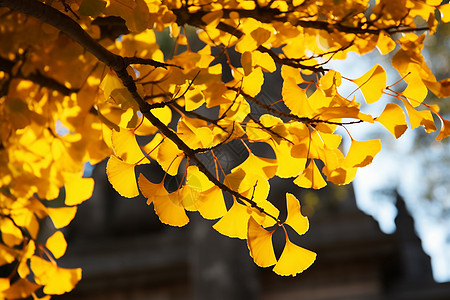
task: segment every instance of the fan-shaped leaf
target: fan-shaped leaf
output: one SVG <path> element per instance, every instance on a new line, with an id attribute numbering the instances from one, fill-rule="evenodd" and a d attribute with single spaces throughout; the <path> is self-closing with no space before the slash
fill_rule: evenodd
<path id="1" fill-rule="evenodd" d="M 176 226 L 180 227 L 186 225 L 189 221 L 184 208 L 181 203 L 174 203 L 169 194 L 165 188 L 162 180 L 159 184 L 155 184 L 149 181 L 144 175 L 140 174 L 138 179 L 139 187 L 143 195 L 148 199 L 147 204 L 153 203 L 155 211 L 159 218 L 161 222 L 172 226 Z M 182 201 L 182 199 L 178 199 L 177 201 Z"/>
<path id="2" fill-rule="evenodd" d="M 62 232 L 60 231 L 56 231 L 53 235 L 48 238 L 46 244 L 45 244 L 47 249 L 51 252 L 56 259 L 60 258 L 61 257 L 65 254 L 67 246 L 67 243 Z"/>
<path id="3" fill-rule="evenodd" d="M 285 223 L 291 227 L 300 235 L 304 234 L 309 228 L 309 223 L 308 218 L 302 215 L 301 210 L 300 204 L 298 200 L 294 195 L 288 193 L 286 194 L 287 212 L 287 217 Z"/>
<path id="4" fill-rule="evenodd" d="M 268 231 L 263 228 L 251 217 L 248 223 L 247 244 L 250 251 L 250 255 L 254 260 L 257 265 L 261 267 L 266 267 L 276 264 L 276 259 L 272 242 L 272 238 L 273 232 Z"/>
<path id="5" fill-rule="evenodd" d="M 394 103 L 388 103 L 380 116 L 376 118 L 376 121 L 380 122 L 385 128 L 389 130 L 389 132 L 393 135 L 398 139 L 407 129 L 407 125 L 405 119 L 405 115 L 401 107 Z"/>
<path id="6" fill-rule="evenodd" d="M 359 78 L 352 80 L 359 88 L 363 94 L 365 99 L 368 104 L 371 104 L 379 100 L 382 94 L 383 89 L 386 87 L 386 82 L 387 78 L 385 70 L 380 65 L 376 65 L 370 70 L 365 74 Z"/>
<path id="7" fill-rule="evenodd" d="M 302 272 L 310 266 L 315 260 L 317 255 L 313 252 L 304 248 L 298 246 L 292 243 L 286 237 L 286 243 L 283 251 L 278 261 L 273 269 L 276 274 L 284 276 L 294 276 L 297 274 Z"/>
<path id="8" fill-rule="evenodd" d="M 106 171 L 109 181 L 117 192 L 124 197 L 131 198 L 135 197 L 139 195 L 139 191 L 136 183 L 135 172 L 135 164 L 131 164 L 127 163 L 112 155 L 109 159 L 107 163 Z"/>
<path id="9" fill-rule="evenodd" d="M 234 201 L 233 205 L 228 212 L 212 227 L 220 233 L 227 236 L 235 238 L 247 239 L 248 221 L 250 217 L 250 212 L 248 208 L 244 205 L 237 203 L 239 202 Z"/>

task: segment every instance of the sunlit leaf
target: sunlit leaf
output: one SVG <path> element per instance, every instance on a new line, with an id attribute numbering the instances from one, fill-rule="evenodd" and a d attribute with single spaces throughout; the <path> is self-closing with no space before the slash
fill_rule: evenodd
<path id="1" fill-rule="evenodd" d="M 363 94 L 366 101 L 369 104 L 373 103 L 379 100 L 382 94 L 383 89 L 386 87 L 386 82 L 387 78 L 385 70 L 380 65 L 376 65 L 364 75 L 356 79 L 352 80 L 359 88 Z"/>
<path id="2" fill-rule="evenodd" d="M 12 247 L 19 244 L 23 241 L 23 236 L 22 232 L 10 218 L 0 217 L 0 223 L 1 237 L 3 241 L 7 246 Z"/>
<path id="3" fill-rule="evenodd" d="M 159 218 L 161 222 L 169 225 L 176 226 L 180 227 L 186 225 L 189 221 L 184 208 L 181 203 L 176 203 L 171 199 L 170 195 L 165 188 L 162 182 L 155 184 L 149 181 L 144 175 L 140 174 L 138 180 L 140 190 L 144 196 L 148 199 L 147 204 L 153 203 L 155 211 Z M 183 199 L 177 199 L 180 201 Z"/>
<path id="4" fill-rule="evenodd" d="M 28 281 L 27 279 L 19 278 L 18 280 L 11 284 L 12 285 L 1 294 L 8 299 L 24 299 L 28 297 L 33 293 L 40 287 L 38 284 Z"/>
<path id="5" fill-rule="evenodd" d="M 450 22 L 450 4 L 439 5 L 439 10 L 441 13 L 441 21 L 445 23 L 446 23 Z"/>
<path id="6" fill-rule="evenodd" d="M 60 231 L 56 231 L 53 235 L 48 238 L 47 241 L 45 245 L 47 249 L 51 252 L 56 259 L 60 258 L 61 257 L 65 254 L 67 246 L 67 243 L 62 232 Z"/>
<path id="7" fill-rule="evenodd" d="M 295 81 L 289 78 L 290 79 L 286 79 L 283 83 L 282 94 L 284 102 L 289 109 L 290 109 L 293 114 L 303 117 L 312 117 L 314 114 L 313 110 L 310 104 L 306 95 L 306 91 L 300 88 Z"/>
<path id="8" fill-rule="evenodd" d="M 384 31 L 381 31 L 377 42 L 377 48 L 383 56 L 389 53 L 394 50 L 396 45 L 395 41 L 391 38 L 391 36 Z"/>
<path id="9" fill-rule="evenodd" d="M 205 174 L 201 172 L 197 166 L 188 166 L 186 173 L 186 185 L 188 185 L 195 190 L 199 192 L 203 192 L 208 190 L 215 186 L 214 185 L 208 178 L 207 178 Z"/>
<path id="10" fill-rule="evenodd" d="M 287 217 L 284 223 L 288 225 L 294 229 L 299 235 L 304 234 L 309 228 L 309 223 L 308 218 L 302 215 L 301 210 L 300 204 L 298 200 L 294 195 L 288 193 L 286 194 L 287 212 Z"/>
<path id="11" fill-rule="evenodd" d="M 402 92 L 403 96 L 407 97 L 412 105 L 414 107 L 415 107 L 419 106 L 426 97 L 428 93 L 428 89 L 427 88 L 423 82 L 420 76 L 417 72 L 411 72 L 405 79 L 405 80 L 408 84 L 408 85 L 404 91 Z"/>
<path id="12" fill-rule="evenodd" d="M 109 159 L 107 163 L 106 169 L 106 173 L 109 181 L 116 191 L 121 195 L 128 198 L 132 198 L 139 195 L 139 191 L 136 183 L 135 172 L 135 164 L 131 164 L 127 163 L 112 155 Z"/>
<path id="13" fill-rule="evenodd" d="M 125 109 L 129 107 L 134 107 L 138 108 L 135 103 L 131 94 L 126 88 L 114 72 L 111 71 L 106 74 L 101 83 L 99 87 L 104 91 L 104 96 L 107 101 L 110 97 L 112 98 Z"/>
<path id="14" fill-rule="evenodd" d="M 156 133 L 157 129 L 147 118 L 143 117 L 141 122 L 138 126 L 134 131 L 135 135 L 151 135 L 155 133 Z M 163 124 L 168 125 L 172 119 L 172 113 L 171 109 L 167 106 L 160 108 L 155 108 L 151 110 L 152 114 L 156 116 Z"/>
<path id="15" fill-rule="evenodd" d="M 247 244 L 250 251 L 251 256 L 254 260 L 257 265 L 261 267 L 266 267 L 276 264 L 276 259 L 272 242 L 272 238 L 273 232 L 267 231 L 252 218 L 250 218 L 248 223 Z"/>
<path id="16" fill-rule="evenodd" d="M 47 208 L 48 214 L 52 221 L 56 229 L 58 229 L 62 228 L 66 226 L 72 221 L 75 216 L 77 211 L 77 207 L 75 206 L 73 207 Z"/>
<path id="17" fill-rule="evenodd" d="M 71 206 L 80 204 L 91 197 L 93 192 L 94 186 L 94 182 L 93 178 L 73 178 L 65 184 L 65 196 L 66 194 L 65 203 L 66 205 Z"/>
<path id="18" fill-rule="evenodd" d="M 80 268 L 72 269 L 68 269 L 59 267 L 48 261 L 42 258 L 37 256 L 33 256 L 30 260 L 30 266 L 35 276 L 36 280 L 38 284 L 44 285 L 43 293 L 55 295 L 60 295 L 65 293 L 71 291 L 81 278 L 81 273 L 82 273 Z"/>
<path id="19" fill-rule="evenodd" d="M 160 145 L 157 150 L 157 160 L 165 172 L 166 172 L 170 175 L 174 176 L 178 173 L 178 169 L 181 162 L 184 158 L 184 154 L 176 145 L 176 144 L 169 139 L 165 139 Z"/>
<path id="20" fill-rule="evenodd" d="M 449 97 L 450 95 L 450 80 L 449 78 L 438 81 L 429 81 L 425 80 L 423 81 L 433 94 L 438 97 L 441 98 Z"/>
<path id="21" fill-rule="evenodd" d="M 380 122 L 385 128 L 389 130 L 393 136 L 398 139 L 407 129 L 407 125 L 405 119 L 405 115 L 403 109 L 395 103 L 388 103 L 380 116 L 376 118 L 376 121 Z"/>
<path id="22" fill-rule="evenodd" d="M 314 160 L 310 160 L 308 166 L 294 181 L 295 184 L 301 187 L 308 188 L 320 189 L 326 186 L 327 185 L 315 163 Z"/>
<path id="23" fill-rule="evenodd" d="M 351 145 L 344 162 L 345 166 L 352 168 L 358 167 L 359 168 L 363 167 L 371 163 L 376 155 L 381 149 L 381 142 L 378 138 L 374 140 L 364 141 L 360 141 L 352 140 Z"/>
<path id="24" fill-rule="evenodd" d="M 236 201 L 234 201 L 233 206 L 228 211 L 217 223 L 213 225 L 213 228 L 222 234 L 230 237 L 243 239 L 247 239 L 248 222 L 250 215 L 249 209 L 244 205 L 240 204 Z"/>
<path id="25" fill-rule="evenodd" d="M 277 169 L 277 159 L 272 159 L 259 157 L 255 155 L 251 152 L 249 152 L 249 155 L 246 160 L 237 167 L 232 170 L 237 170 L 238 167 L 243 169 L 249 173 L 261 175 L 268 179 L 272 178 L 275 174 Z"/>
<path id="26" fill-rule="evenodd" d="M 296 176 L 300 173 L 303 172 L 306 166 L 307 160 L 306 156 L 302 156 L 298 157 L 290 154 L 294 149 L 291 144 L 286 141 L 282 140 L 278 145 L 274 145 L 273 149 L 277 158 L 278 166 L 276 175 L 282 178 L 287 178 Z M 303 147 L 303 144 L 300 149 L 305 150 L 307 154 L 308 151 L 308 146 Z M 296 152 L 297 156 L 300 153 Z"/>
<path id="27" fill-rule="evenodd" d="M 262 84 L 264 83 L 264 79 L 262 70 L 259 68 L 255 68 L 252 73 L 247 76 L 243 77 L 243 88 L 244 92 L 253 97 L 257 95 L 260 92 Z"/>
<path id="28" fill-rule="evenodd" d="M 144 159 L 144 155 L 136 140 L 136 138 L 133 130 L 123 129 L 125 128 L 120 128 L 120 131 L 112 131 L 112 144 L 115 154 L 119 158 L 124 162 L 131 164 L 144 163 L 148 163 L 148 159 Z"/>
<path id="29" fill-rule="evenodd" d="M 412 129 L 416 128 L 422 125 L 427 133 L 432 132 L 436 130 L 436 127 L 431 112 L 428 110 L 417 110 L 407 101 L 403 99 L 402 98 L 402 102 L 403 102 L 409 117 L 410 124 Z"/>
<path id="30" fill-rule="evenodd" d="M 286 243 L 282 253 L 280 257 L 273 270 L 276 274 L 284 276 L 294 276 L 297 274 L 302 272 L 310 266 L 315 260 L 317 255 L 311 251 L 293 244 L 290 240 L 286 238 Z"/>
<path id="31" fill-rule="evenodd" d="M 185 107 L 187 111 L 191 111 L 196 109 L 205 103 L 205 98 L 200 88 L 199 88 L 195 86 L 187 90 L 184 96 L 185 100 Z M 188 86 L 184 87 L 187 88 L 187 87 Z"/>
<path id="32" fill-rule="evenodd" d="M 223 216 L 227 213 L 227 209 L 225 203 L 222 190 L 216 186 L 214 186 L 209 189 L 201 193 L 198 200 L 197 204 L 197 208 L 199 212 L 204 218 L 209 219 L 215 219 L 219 218 Z"/>

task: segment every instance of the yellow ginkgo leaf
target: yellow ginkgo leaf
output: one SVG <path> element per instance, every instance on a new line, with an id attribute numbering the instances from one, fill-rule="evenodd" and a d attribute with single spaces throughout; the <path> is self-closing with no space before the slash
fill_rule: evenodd
<path id="1" fill-rule="evenodd" d="M 252 73 L 247 76 L 243 77 L 243 81 L 242 86 L 244 92 L 252 97 L 254 97 L 260 92 L 262 84 L 264 83 L 264 76 L 262 71 L 261 68 L 257 67 L 252 72 Z"/>
<path id="2" fill-rule="evenodd" d="M 172 193 L 169 194 L 169 197 L 172 202 L 188 211 L 197 211 L 198 209 L 198 204 L 200 196 L 200 192 L 188 185 L 184 185 L 176 191 Z"/>
<path id="3" fill-rule="evenodd" d="M 345 185 L 350 183 L 355 177 L 357 172 L 357 168 L 346 168 L 340 167 L 327 171 L 325 165 L 322 171 L 325 173 L 326 170 L 326 172 L 327 181 L 331 182 L 338 185 Z"/>
<path id="4" fill-rule="evenodd" d="M 184 159 L 184 155 L 182 151 L 176 146 L 176 144 L 169 139 L 164 139 L 159 146 L 155 152 L 157 152 L 157 157 L 156 159 L 165 172 L 172 176 L 177 175 L 179 166 L 183 159 Z"/>
<path id="5" fill-rule="evenodd" d="M 276 65 L 273 59 L 268 53 L 264 53 L 257 51 L 253 51 L 252 53 L 251 51 L 252 59 L 252 65 L 261 67 L 264 72 L 268 72 L 273 73 L 276 69 Z"/>
<path id="6" fill-rule="evenodd" d="M 201 127 L 197 129 L 196 128 L 195 132 L 197 136 L 201 143 L 202 148 L 209 148 L 213 147 L 214 135 L 211 129 L 207 127 Z"/>
<path id="7" fill-rule="evenodd" d="M 274 143 L 273 149 L 277 158 L 278 165 L 276 173 L 277 176 L 283 178 L 287 178 L 296 176 L 300 173 L 304 171 L 306 164 L 307 160 L 306 156 L 304 157 L 297 157 L 291 154 L 293 150 L 293 146 L 286 141 L 282 140 L 278 145 Z M 309 145 L 304 148 L 309 154 L 308 149 Z"/>
<path id="8" fill-rule="evenodd" d="M 347 168 L 360 168 L 370 164 L 373 160 L 376 155 L 381 149 L 381 142 L 378 138 L 373 140 L 365 141 L 360 141 L 352 140 L 351 145 L 343 164 Z"/>
<path id="9" fill-rule="evenodd" d="M 288 238 L 286 238 L 286 243 L 282 253 L 280 257 L 273 270 L 276 274 L 284 276 L 294 276 L 297 274 L 302 272 L 310 266 L 315 260 L 317 255 L 313 252 L 304 248 L 298 246 L 290 242 Z"/>
<path id="10" fill-rule="evenodd" d="M 65 203 L 66 205 L 71 206 L 80 204 L 91 197 L 94 189 L 94 182 L 93 178 L 74 178 L 66 182 L 65 187 L 65 196 L 66 194 Z"/>
<path id="11" fill-rule="evenodd" d="M 245 239 L 247 238 L 248 222 L 250 215 L 249 209 L 244 205 L 240 204 L 236 201 L 234 201 L 233 206 L 228 211 L 217 223 L 213 225 L 213 228 L 223 235 L 235 238 Z"/>
<path id="12" fill-rule="evenodd" d="M 372 69 L 362 76 L 356 79 L 352 80 L 359 88 L 363 94 L 365 99 L 368 104 L 371 104 L 379 100 L 382 94 L 383 90 L 386 86 L 386 82 L 387 78 L 385 70 L 379 65 L 375 65 Z"/>
<path id="13" fill-rule="evenodd" d="M 155 211 L 159 218 L 161 222 L 172 226 L 176 226 L 180 227 L 186 225 L 189 221 L 184 208 L 182 204 L 178 204 L 174 203 L 169 194 L 165 188 L 162 181 L 157 184 L 150 182 L 144 175 L 140 174 L 138 179 L 139 187 L 143 195 L 148 199 L 147 204 L 153 203 Z"/>
<path id="14" fill-rule="evenodd" d="M 301 210 L 300 204 L 298 200 L 294 195 L 288 193 L 286 194 L 287 212 L 287 217 L 285 223 L 291 227 L 300 235 L 304 234 L 309 228 L 309 223 L 308 218 L 302 215 Z"/>
<path id="15" fill-rule="evenodd" d="M 9 218 L 0 217 L 0 228 L 1 236 L 2 240 L 7 246 L 12 247 L 19 244 L 23 241 L 23 235 L 21 230 L 15 225 L 13 221 Z"/>
<path id="16" fill-rule="evenodd" d="M 310 160 L 310 161 L 307 168 L 294 180 L 294 183 L 299 186 L 305 188 L 309 188 L 320 189 L 326 186 L 327 184 L 323 177 L 322 176 L 315 163 L 314 160 Z"/>
<path id="17" fill-rule="evenodd" d="M 259 157 L 255 155 L 249 150 L 249 155 L 246 160 L 237 167 L 232 170 L 232 172 L 239 167 L 246 171 L 246 173 L 249 173 L 262 176 L 266 179 L 269 179 L 275 176 L 277 168 L 277 160 L 275 159 L 265 158 Z"/>
<path id="18" fill-rule="evenodd" d="M 428 110 L 417 111 L 407 100 L 401 99 L 404 104 L 409 117 L 410 124 L 412 129 L 416 128 L 422 125 L 427 133 L 432 132 L 436 130 L 436 128 L 433 117 L 430 111 Z"/>
<path id="19" fill-rule="evenodd" d="M 447 78 L 440 81 L 431 81 L 423 80 L 423 81 L 433 94 L 440 98 L 450 97 L 450 78 Z"/>
<path id="20" fill-rule="evenodd" d="M 199 212 L 204 218 L 209 219 L 216 219 L 221 217 L 225 215 L 227 211 L 223 195 L 223 193 L 218 186 L 214 186 L 209 189 L 201 193 L 199 199 L 197 208 Z"/>
<path id="21" fill-rule="evenodd" d="M 12 284 L 9 288 L 2 292 L 1 296 L 5 297 L 5 299 L 24 299 L 30 297 L 36 290 L 40 288 L 40 285 L 34 283 L 22 278 L 20 278 Z"/>
<path id="22" fill-rule="evenodd" d="M 209 12 L 202 17 L 202 21 L 206 24 L 208 24 L 205 26 L 210 26 L 214 28 L 216 27 L 223 15 L 223 11 L 219 10 L 215 11 Z"/>
<path id="23" fill-rule="evenodd" d="M 382 55 L 385 55 L 389 53 L 394 50 L 396 45 L 395 41 L 391 38 L 391 36 L 384 31 L 381 31 L 378 38 L 377 44 L 377 48 Z"/>
<path id="24" fill-rule="evenodd" d="M 250 254 L 256 264 L 261 267 L 267 267 L 276 264 L 276 259 L 273 247 L 272 240 L 273 231 L 271 232 L 266 230 L 260 225 L 251 217 L 248 223 L 247 244 L 250 251 Z"/>
<path id="25" fill-rule="evenodd" d="M 389 130 L 389 132 L 393 135 L 398 139 L 407 129 L 407 125 L 405 119 L 405 115 L 403 109 L 395 103 L 388 103 L 380 116 L 376 118 L 376 121 L 380 122 L 385 128 Z"/>
<path id="26" fill-rule="evenodd" d="M 56 231 L 53 235 L 48 238 L 46 243 L 45 245 L 47 249 L 51 252 L 56 259 L 58 259 L 64 255 L 66 251 L 67 245 L 67 243 L 62 232 L 60 231 Z"/>
<path id="27" fill-rule="evenodd" d="M 81 278 L 81 274 L 82 272 L 80 268 L 72 269 L 68 269 L 59 267 L 52 263 L 42 258 L 37 256 L 33 256 L 30 260 L 30 267 L 34 274 L 35 279 L 37 283 L 44 286 L 43 293 L 54 295 L 59 295 L 63 294 L 72 290 Z"/>
<path id="28" fill-rule="evenodd" d="M 76 214 L 77 210 L 77 206 L 72 206 L 74 207 L 47 208 L 47 210 L 48 214 L 52 221 L 56 229 L 58 229 L 62 228 L 66 226 L 72 221 Z"/>
<path id="29" fill-rule="evenodd" d="M 195 86 L 193 88 L 192 85 L 189 89 L 189 84 L 187 84 L 182 87 L 182 89 L 188 89 L 184 95 L 185 101 L 185 109 L 188 111 L 192 111 L 198 108 L 205 103 L 205 97 L 202 92 L 200 88 Z"/>
<path id="30" fill-rule="evenodd" d="M 440 12 L 441 12 L 441 21 L 445 23 L 446 23 L 450 22 L 450 4 L 443 4 L 445 5 L 441 5 L 438 7 Z"/>
<path id="31" fill-rule="evenodd" d="M 113 90 L 119 89 L 123 89 L 125 87 L 117 76 L 113 71 L 109 71 L 105 76 L 100 84 L 100 89 L 102 89 L 104 93 L 104 96 L 107 101 L 109 97 L 110 97 Z"/>
<path id="32" fill-rule="evenodd" d="M 134 130 L 120 128 L 119 133 L 113 129 L 111 139 L 113 148 L 115 155 L 123 161 L 129 164 L 134 164 L 149 163 L 142 151 L 136 140 Z"/>
<path id="33" fill-rule="evenodd" d="M 264 227 L 270 227 L 275 225 L 279 216 L 279 211 L 270 201 L 263 199 L 265 200 L 260 200 L 256 202 L 258 208 L 252 208 L 252 217 L 260 224 Z M 264 212 L 264 213 L 260 211 L 261 208 Z"/>
<path id="34" fill-rule="evenodd" d="M 0 293 L 1 293 L 10 287 L 10 279 L 8 278 L 0 278 Z"/>
<path id="35" fill-rule="evenodd" d="M 107 162 L 106 173 L 109 181 L 116 191 L 121 195 L 128 198 L 132 198 L 139 195 L 139 191 L 137 185 L 135 175 L 135 165 L 127 163 L 112 155 Z"/>
<path id="36" fill-rule="evenodd" d="M 314 112 L 306 95 L 306 91 L 300 88 L 295 81 L 291 78 L 286 78 L 283 83 L 282 92 L 284 103 L 291 111 L 294 114 L 301 117 L 314 117 Z"/>
<path id="37" fill-rule="evenodd" d="M 420 105 L 426 97 L 428 93 L 428 90 L 421 78 L 420 73 L 416 71 L 408 74 L 404 79 L 408 84 L 407 88 L 401 93 L 404 97 L 408 98 L 413 107 L 416 107 Z"/>
<path id="38" fill-rule="evenodd" d="M 214 185 L 206 176 L 206 175 L 199 170 L 197 166 L 188 166 L 187 170 L 186 171 L 186 185 L 188 185 L 195 190 L 199 192 L 203 192 L 212 188 Z"/>

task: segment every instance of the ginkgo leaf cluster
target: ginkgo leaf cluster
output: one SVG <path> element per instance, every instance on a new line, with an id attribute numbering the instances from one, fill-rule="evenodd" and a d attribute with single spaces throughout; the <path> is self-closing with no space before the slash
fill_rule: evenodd
<path id="1" fill-rule="evenodd" d="M 436 79 L 422 54 L 425 39 L 450 19 L 449 5 L 437 0 L 376 0 L 373 6 L 368 0 L 317 1 L 303 0 L 286 1 L 260 0 L 250 1 L 154 0 L 0 0 L 0 265 L 12 264 L 14 273 L 0 280 L 0 297 L 10 299 L 60 294 L 72 290 L 81 277 L 81 270 L 60 268 L 56 263 L 68 246 L 61 229 L 68 225 L 75 216 L 78 206 L 91 197 L 94 185 L 93 178 L 83 178 L 84 166 L 108 159 L 106 172 L 113 189 L 128 199 L 142 194 L 163 223 L 175 226 L 186 226 L 192 213 L 198 213 L 206 219 L 218 220 L 212 228 L 227 236 L 246 240 L 251 256 L 260 267 L 273 266 L 273 272 L 282 275 L 296 275 L 311 266 L 317 254 L 292 243 L 288 233 L 304 234 L 310 225 L 300 209 L 301 196 L 286 194 L 287 219 L 279 220 L 280 210 L 267 200 L 272 177 L 288 178 L 301 188 L 319 189 L 329 184 L 349 184 L 355 177 L 358 169 L 370 165 L 382 147 L 380 139 L 356 140 L 350 134 L 355 123 L 380 124 L 398 140 L 408 128 L 422 127 L 429 133 L 439 130 L 436 138 L 440 140 L 450 135 L 450 123 L 440 114 L 438 106 L 428 104 L 426 98 L 430 92 L 442 99 L 450 96 L 449 79 Z M 330 69 L 328 63 L 334 59 L 346 59 L 348 53 L 363 55 L 373 51 L 392 55 L 392 64 L 402 79 L 392 82 L 382 65 L 376 64 L 357 79 Z M 222 147 L 232 141 L 242 143 L 247 150 L 245 158 L 226 169 L 220 153 Z M 260 97 L 262 89 L 272 85 L 267 75 L 277 73 L 282 81 L 279 98 Z M 166 175 L 158 182 L 138 172 L 147 164 L 158 164 Z M 162 53 L 157 42 L 157 32 L 169 32 L 174 45 L 169 53 Z M 382 97 L 389 100 L 379 115 L 370 115 L 361 107 L 377 103 Z M 42 240 L 38 238 L 42 222 L 52 222 L 56 232 Z M 272 236 L 276 231 L 285 233 L 284 249 L 273 249 Z M 344 82 L 353 86 L 352 94 L 343 96 L 340 88 Z M 264 157 L 254 150 L 262 143 L 270 150 Z M 341 131 L 351 142 L 349 150 L 343 150 Z M 191 38 L 193 31 L 201 41 L 201 46 Z M 166 183 L 175 179 L 176 187 Z"/>

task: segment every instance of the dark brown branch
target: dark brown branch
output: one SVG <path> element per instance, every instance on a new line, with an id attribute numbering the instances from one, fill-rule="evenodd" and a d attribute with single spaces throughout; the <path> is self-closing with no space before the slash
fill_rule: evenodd
<path id="1" fill-rule="evenodd" d="M 165 63 L 156 61 L 152 59 L 141 58 L 137 57 L 123 57 L 123 59 L 126 65 L 137 64 L 144 65 L 148 65 L 153 66 L 157 68 L 160 67 L 166 69 L 168 68 L 166 67 L 176 67 L 182 69 L 184 69 L 182 67 L 172 64 Z"/>

